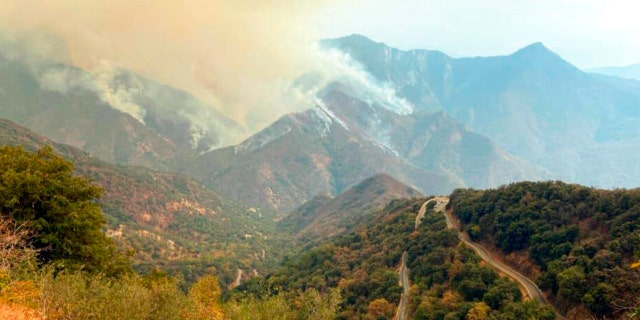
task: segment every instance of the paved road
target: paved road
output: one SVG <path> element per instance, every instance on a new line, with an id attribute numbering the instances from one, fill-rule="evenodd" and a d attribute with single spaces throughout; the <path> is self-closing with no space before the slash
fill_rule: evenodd
<path id="1" fill-rule="evenodd" d="M 430 202 L 435 201 L 435 199 L 431 199 L 423 203 L 420 209 L 419 210 L 418 214 L 416 217 L 415 223 L 414 230 L 418 228 L 424 215 L 425 215 L 427 206 Z"/>
<path id="2" fill-rule="evenodd" d="M 406 266 L 407 251 L 403 252 L 401 264 L 399 271 L 399 283 L 403 290 L 396 314 L 395 319 L 398 320 L 405 320 L 407 317 L 407 309 L 409 294 L 409 271 Z M 436 212 L 443 211 L 449 199 L 445 197 L 437 197 L 432 199 L 425 201 L 420 208 L 416 217 L 414 229 L 418 228 L 426 212 L 427 207 L 430 202 L 436 201 L 436 205 L 434 208 Z"/>
<path id="3" fill-rule="evenodd" d="M 416 217 L 414 229 L 416 229 L 419 227 L 420 223 L 426 212 L 427 207 L 430 202 L 436 201 L 436 206 L 434 207 L 434 211 L 439 212 L 443 212 L 448 202 L 448 198 L 446 197 L 436 197 L 434 198 L 429 200 L 424 203 L 423 204 L 420 209 L 417 216 Z"/>
<path id="4" fill-rule="evenodd" d="M 458 230 L 458 238 L 470 247 L 485 261 L 492 266 L 516 281 L 528 296 L 529 298 L 538 300 L 542 303 L 547 303 L 541 291 L 533 281 L 517 271 L 501 262 L 494 259 L 484 247 L 470 240 L 467 234 L 460 232 L 455 224 L 450 212 L 445 212 L 446 222 L 448 228 Z"/>
<path id="5" fill-rule="evenodd" d="M 409 272 L 406 266 L 407 251 L 403 252 L 399 275 L 400 286 L 403 288 L 403 292 L 401 296 L 401 299 L 397 310 L 395 320 L 405 320 L 406 318 L 407 309 L 409 292 L 410 285 L 409 284 Z"/>

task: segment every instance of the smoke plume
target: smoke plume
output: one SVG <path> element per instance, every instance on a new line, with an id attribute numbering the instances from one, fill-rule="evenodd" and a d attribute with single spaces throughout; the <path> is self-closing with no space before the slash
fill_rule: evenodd
<path id="1" fill-rule="evenodd" d="M 12 46 L 6 50 L 27 59 L 52 59 L 95 72 L 107 65 L 131 70 L 170 85 L 187 91 L 219 109 L 222 113 L 243 124 L 251 131 L 264 127 L 284 113 L 310 107 L 291 102 L 284 103 L 280 97 L 292 79 L 309 70 L 314 68 L 311 44 L 317 40 L 305 21 L 317 9 L 318 1 L 302 0 L 193 0 L 187 1 L 157 0 L 4 0 L 0 2 L 0 38 Z M 142 112 L 134 105 L 123 104 L 122 92 L 111 92 L 111 95 L 103 97 L 138 115 Z"/>

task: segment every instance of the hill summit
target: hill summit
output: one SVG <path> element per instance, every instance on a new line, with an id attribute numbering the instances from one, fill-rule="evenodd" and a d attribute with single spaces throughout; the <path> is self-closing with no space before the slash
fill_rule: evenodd
<path id="1" fill-rule="evenodd" d="M 370 213 L 383 207 L 391 200 L 402 198 L 414 198 L 423 196 L 419 191 L 405 184 L 386 174 L 378 174 L 365 180 L 334 198 L 321 194 L 297 208 L 281 221 L 280 226 L 302 238 L 325 239 L 345 231 L 351 226 L 368 217 Z"/>

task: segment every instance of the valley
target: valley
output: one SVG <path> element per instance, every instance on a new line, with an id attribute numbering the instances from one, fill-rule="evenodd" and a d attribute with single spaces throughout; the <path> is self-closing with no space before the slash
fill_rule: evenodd
<path id="1" fill-rule="evenodd" d="M 531 13 L 517 20 L 495 14 L 515 10 L 511 3 L 467 3 L 426 1 L 390 5 L 376 19 L 372 38 L 359 33 L 328 32 L 322 40 L 306 24 L 337 26 L 344 20 L 359 26 L 362 8 L 330 1 L 297 4 L 217 1 L 102 2 L 97 0 L 48 2 L 27 8 L 19 1 L 0 3 L 0 319 L 51 320 L 223 320 L 271 319 L 276 320 L 535 320 L 636 319 L 640 313 L 640 90 L 638 63 L 619 68 L 597 58 L 604 50 L 612 54 L 623 46 L 578 53 L 579 43 L 605 44 L 595 38 L 615 28 L 591 21 L 589 33 L 576 40 L 578 26 L 556 31 L 551 25 L 572 21 L 586 9 L 566 14 L 566 5 L 530 4 Z M 501 33 L 528 25 L 549 31 L 540 40 Z M 410 8 L 405 22 L 386 25 L 396 8 Z M 389 31 L 410 26 L 409 17 L 431 26 L 400 33 Z M 482 37 L 474 35 L 492 23 L 503 26 Z M 469 29 L 450 34 L 457 24 L 470 24 Z M 430 49 L 444 43 L 457 45 L 442 51 Z M 328 8 L 344 6 L 349 18 Z M 564 38 L 547 41 L 557 32 Z"/>
<path id="2" fill-rule="evenodd" d="M 236 269 L 252 270 L 257 269 L 262 271 L 263 265 L 274 263 L 285 253 L 272 251 L 270 246 L 289 241 L 287 235 L 275 235 L 275 222 L 266 218 L 268 214 L 228 200 L 192 179 L 180 175 L 155 171 L 139 167 L 115 165 L 105 162 L 71 146 L 56 143 L 9 121 L 0 119 L 0 145 L 20 145 L 31 152 L 49 144 L 53 150 L 74 163 L 76 173 L 87 177 L 103 189 L 100 201 L 107 222 L 106 233 L 122 250 L 131 252 L 134 269 L 144 272 L 160 269 L 183 276 L 187 281 L 193 281 L 212 269 L 216 269 L 216 273 L 225 286 L 237 281 Z M 266 259 L 256 257 L 254 253 L 268 250 L 270 255 Z"/>

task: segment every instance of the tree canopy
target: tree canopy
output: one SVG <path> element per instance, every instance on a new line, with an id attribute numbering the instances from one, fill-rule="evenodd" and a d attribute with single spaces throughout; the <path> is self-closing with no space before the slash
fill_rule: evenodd
<path id="1" fill-rule="evenodd" d="M 626 312 L 638 306 L 637 297 L 640 293 L 640 273 L 629 267 L 635 260 L 635 253 L 640 243 L 640 189 L 628 190 L 601 190 L 551 180 L 550 182 L 523 182 L 485 191 L 471 190 L 457 190 L 452 194 L 450 204 L 465 228 L 474 239 L 494 244 L 503 253 L 518 257 L 516 266 L 527 272 L 527 268 L 540 275 L 535 279 L 541 289 L 546 291 L 550 300 L 563 314 L 585 309 L 595 318 L 619 319 L 626 317 Z"/>
<path id="2" fill-rule="evenodd" d="M 1 146 L 0 151 L 0 215 L 18 223 L 23 223 L 32 234 L 29 244 L 38 251 L 37 257 L 40 264 L 54 263 L 58 266 L 68 269 L 80 269 L 110 273 L 119 273 L 129 269 L 125 258 L 118 254 L 112 242 L 101 232 L 105 222 L 100 206 L 94 201 L 101 196 L 101 188 L 90 183 L 86 178 L 74 176 L 72 163 L 55 154 L 51 148 L 46 146 L 34 153 L 28 152 L 21 147 Z"/>

